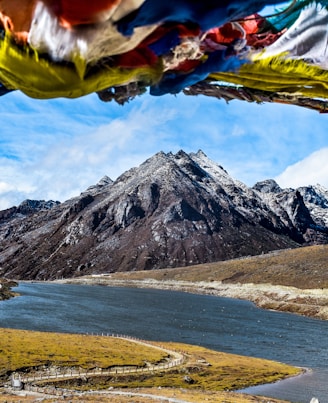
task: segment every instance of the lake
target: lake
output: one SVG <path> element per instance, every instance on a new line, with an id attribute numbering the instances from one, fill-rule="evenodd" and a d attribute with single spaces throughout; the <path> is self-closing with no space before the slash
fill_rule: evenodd
<path id="1" fill-rule="evenodd" d="M 250 302 L 218 297 L 159 290 L 94 286 L 51 284 L 53 283 L 20 283 L 16 289 L 22 296 L 0 303 L 0 327 L 45 331 L 84 333 L 118 333 L 151 340 L 173 341 L 199 345 L 219 351 L 271 359 L 303 367 L 310 367 L 314 370 L 306 375 L 249 391 L 254 394 L 262 394 L 301 403 L 309 403 L 313 396 L 319 398 L 321 403 L 328 402 L 328 336 L 328 322 L 289 314 L 258 309 Z"/>

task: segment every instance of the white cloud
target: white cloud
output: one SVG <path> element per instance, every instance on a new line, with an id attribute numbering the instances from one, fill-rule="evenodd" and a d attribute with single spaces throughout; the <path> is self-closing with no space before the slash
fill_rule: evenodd
<path id="1" fill-rule="evenodd" d="M 276 177 L 276 180 L 282 188 L 290 187 L 294 188 L 311 185 L 320 184 L 328 188 L 328 146 L 312 153 L 301 161 L 287 167 L 281 174 Z"/>
<path id="2" fill-rule="evenodd" d="M 10 184 L 3 181 L 0 181 L 0 194 L 3 193 L 8 192 L 16 189 Z"/>
<path id="3" fill-rule="evenodd" d="M 18 93 L 6 95 L 6 102 L 0 103 L 0 113 L 2 117 L 0 137 L 0 210 L 15 205 L 26 199 L 51 199 L 63 201 L 78 194 L 97 182 L 104 174 L 114 179 L 126 170 L 139 164 L 157 152 L 176 152 L 181 148 L 190 153 L 202 149 L 208 156 L 228 170 L 236 178 L 252 186 L 257 181 L 274 177 L 286 167 L 313 151 L 328 146 L 326 117 L 313 112 L 279 105 L 255 105 L 237 101 L 227 105 L 223 102 L 205 97 L 168 96 L 160 97 L 142 96 L 122 107 L 113 103 L 103 103 L 94 95 L 75 100 L 62 99 L 47 101 L 32 100 Z"/>
<path id="4" fill-rule="evenodd" d="M 10 157 L 0 157 L 0 210 L 18 204 L 25 199 L 51 199 L 63 201 L 77 195 L 91 185 L 95 184 L 102 176 L 107 175 L 114 179 L 126 170 L 141 163 L 147 158 L 158 151 L 158 145 L 166 136 L 166 123 L 175 117 L 175 110 L 150 106 L 146 100 L 128 109 L 120 116 L 110 119 L 104 124 L 102 119 L 91 125 L 87 115 L 84 120 L 89 124 L 76 123 L 81 133 L 70 133 L 69 127 L 65 130 L 65 121 L 72 119 L 63 113 L 55 118 L 61 118 L 58 124 L 59 132 L 47 135 L 39 129 L 36 133 L 30 132 L 25 136 L 21 135 L 14 141 L 10 142 Z M 52 131 L 51 122 L 56 123 L 52 118 L 49 127 Z"/>

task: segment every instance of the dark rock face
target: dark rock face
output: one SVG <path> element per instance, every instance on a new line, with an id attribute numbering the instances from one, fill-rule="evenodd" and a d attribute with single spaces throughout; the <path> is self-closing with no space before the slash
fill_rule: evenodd
<path id="1" fill-rule="evenodd" d="M 11 220 L 15 218 L 21 218 L 35 213 L 42 210 L 48 210 L 61 203 L 57 201 L 31 200 L 26 200 L 17 207 L 13 207 L 2 211 L 0 211 L 0 223 Z"/>
<path id="2" fill-rule="evenodd" d="M 17 286 L 19 284 L 13 281 L 9 281 L 5 279 L 0 278 L 0 301 L 9 299 L 15 296 L 17 294 L 11 290 L 12 288 Z"/>
<path id="3" fill-rule="evenodd" d="M 0 211 L 0 275 L 17 279 L 51 279 L 76 276 L 84 274 L 153 269 L 184 266 L 233 258 L 318 242 L 325 243 L 328 239 L 328 192 L 322 187 L 281 190 L 274 181 L 266 181 L 251 188 L 231 178 L 224 169 L 210 160 L 202 152 L 187 154 L 182 151 L 174 155 L 159 153 L 146 161 L 141 165 L 126 172 L 113 182 L 106 176 L 98 184 L 89 188 L 78 197 L 59 204 L 55 203 L 48 209 L 43 208 L 30 213 L 10 216 Z"/>
<path id="4" fill-rule="evenodd" d="M 257 182 L 253 187 L 254 190 L 265 193 L 280 193 L 282 190 L 278 184 L 272 179 L 268 179 L 260 182 Z"/>

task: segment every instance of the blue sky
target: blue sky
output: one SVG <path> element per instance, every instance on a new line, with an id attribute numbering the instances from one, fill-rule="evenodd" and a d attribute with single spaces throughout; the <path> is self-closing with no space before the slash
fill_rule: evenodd
<path id="1" fill-rule="evenodd" d="M 80 193 L 106 175 L 114 179 L 126 170 L 141 163 L 147 158 L 160 151 L 173 152 L 183 149 L 188 152 L 195 152 L 201 149 L 213 160 L 221 165 L 235 178 L 251 186 L 258 181 L 274 177 L 282 187 L 294 187 L 319 183 L 328 188 L 328 115 L 296 107 L 274 104 L 257 105 L 233 100 L 230 104 L 203 96 L 189 97 L 184 95 L 156 97 L 144 95 L 123 106 L 101 102 L 95 94 L 79 99 L 34 100 L 16 91 L 0 98 L 1 123 L 0 136 L 0 210 L 17 204 L 26 199 L 51 199 L 63 201 Z"/>

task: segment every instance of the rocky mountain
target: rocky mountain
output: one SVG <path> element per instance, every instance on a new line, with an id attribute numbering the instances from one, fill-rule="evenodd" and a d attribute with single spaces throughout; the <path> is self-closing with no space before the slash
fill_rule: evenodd
<path id="1" fill-rule="evenodd" d="M 18 207 L 15 206 L 5 210 L 0 211 L 0 223 L 5 223 L 3 222 L 9 221 L 15 218 L 24 218 L 24 217 L 35 213 L 44 210 L 48 210 L 52 208 L 56 205 L 60 205 L 60 201 L 28 200 L 23 201 Z"/>
<path id="2" fill-rule="evenodd" d="M 181 151 L 176 154 L 160 152 L 136 168 L 130 169 L 114 181 L 105 176 L 97 185 L 90 187 L 78 197 L 69 200 L 61 204 L 50 202 L 51 208 L 38 208 L 34 211 L 24 210 L 22 206 L 0 212 L 0 276 L 18 279 L 52 279 L 94 273 L 107 273 L 119 271 L 147 270 L 191 265 L 222 260 L 249 255 L 255 255 L 272 250 L 296 247 L 306 244 L 328 243 L 328 191 L 320 186 L 292 189 L 282 189 L 272 180 L 263 181 L 250 188 L 233 178 L 219 165 L 210 160 L 202 151 L 188 154 Z"/>

